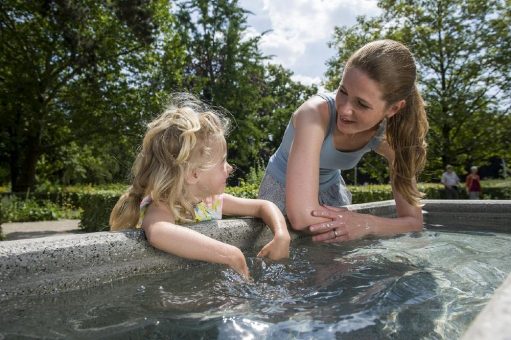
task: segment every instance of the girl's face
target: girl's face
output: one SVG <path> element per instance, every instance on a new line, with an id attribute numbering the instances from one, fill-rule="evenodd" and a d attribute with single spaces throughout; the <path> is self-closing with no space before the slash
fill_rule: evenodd
<path id="1" fill-rule="evenodd" d="M 225 189 L 227 179 L 234 168 L 226 161 L 227 154 L 225 144 L 224 147 L 218 149 L 219 151 L 215 156 L 214 165 L 206 170 L 198 170 L 198 180 L 197 185 L 200 191 L 200 194 L 203 198 L 223 193 Z"/>
<path id="2" fill-rule="evenodd" d="M 363 72 L 356 68 L 349 68 L 344 71 L 343 77 L 335 98 L 337 113 L 336 124 L 339 131 L 344 134 L 354 134 L 370 130 L 380 123 L 385 117 L 389 118 L 397 112 L 401 107 L 398 103 L 387 108 L 386 102 L 382 98 L 382 93 L 378 83 L 371 79 Z"/>

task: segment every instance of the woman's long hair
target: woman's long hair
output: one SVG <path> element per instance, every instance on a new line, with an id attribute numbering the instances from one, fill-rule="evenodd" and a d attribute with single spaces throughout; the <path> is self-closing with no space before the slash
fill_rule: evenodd
<path id="1" fill-rule="evenodd" d="M 425 166 L 427 149 L 426 137 L 429 126 L 423 100 L 417 88 L 416 81 L 417 74 L 415 61 L 410 51 L 401 43 L 391 40 L 378 40 L 365 45 L 351 56 L 346 65 L 346 69 L 353 67 L 365 72 L 369 77 L 378 83 L 383 94 L 383 99 L 387 104 L 387 108 L 401 100 L 405 99 L 405 106 L 394 115 L 386 121 L 386 139 L 395 153 L 395 158 L 390 167 L 391 180 L 397 191 L 412 205 L 419 206 L 423 194 L 419 192 L 414 182 Z"/>
<path id="2" fill-rule="evenodd" d="M 126 193 L 122 195 L 111 212 L 110 219 L 111 231 L 136 227 L 140 217 L 140 203 L 145 196 L 149 196 L 152 200 L 168 207 L 176 221 L 189 222 L 193 216 L 193 208 L 192 203 L 194 198 L 190 196 L 185 180 L 187 174 L 194 169 L 206 169 L 212 166 L 215 158 L 226 146 L 224 136 L 228 127 L 229 122 L 227 118 L 219 112 L 212 109 L 189 94 L 175 94 L 171 103 L 162 114 L 148 125 L 141 149 L 137 156 L 132 169 L 132 184 Z"/>

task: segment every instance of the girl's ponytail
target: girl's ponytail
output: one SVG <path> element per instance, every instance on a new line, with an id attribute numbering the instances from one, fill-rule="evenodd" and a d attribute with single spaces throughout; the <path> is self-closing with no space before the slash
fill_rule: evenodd
<path id="1" fill-rule="evenodd" d="M 123 194 L 115 205 L 110 215 L 109 223 L 112 231 L 127 229 L 136 227 L 140 216 L 140 204 L 143 198 L 143 192 L 137 192 L 133 186 L 131 186 L 128 191 Z"/>

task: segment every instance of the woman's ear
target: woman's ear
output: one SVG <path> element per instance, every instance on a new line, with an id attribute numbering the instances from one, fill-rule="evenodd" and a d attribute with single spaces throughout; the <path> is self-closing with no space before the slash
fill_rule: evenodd
<path id="1" fill-rule="evenodd" d="M 403 108 L 405 107 L 406 103 L 406 102 L 404 99 L 397 102 L 390 107 L 387 113 L 386 118 L 390 118 L 398 112 Z"/>
<path id="2" fill-rule="evenodd" d="M 199 173 L 198 169 L 192 169 L 187 172 L 187 173 L 185 180 L 187 184 L 195 184 L 198 182 L 199 178 Z"/>

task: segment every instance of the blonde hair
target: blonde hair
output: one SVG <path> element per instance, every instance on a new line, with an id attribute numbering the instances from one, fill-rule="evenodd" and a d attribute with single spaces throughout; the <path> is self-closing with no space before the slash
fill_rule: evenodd
<path id="1" fill-rule="evenodd" d="M 193 215 L 192 197 L 188 191 L 185 181 L 186 176 L 191 170 L 198 169 L 204 170 L 214 165 L 215 157 L 219 154 L 219 150 L 213 148 L 221 145 L 225 151 L 225 135 L 228 129 L 229 121 L 222 113 L 213 110 L 190 94 L 175 94 L 170 104 L 160 116 L 148 124 L 141 149 L 137 156 L 132 168 L 132 184 L 126 193 L 122 195 L 111 212 L 110 221 L 111 230 L 118 230 L 136 227 L 139 218 L 141 201 L 144 197 L 149 195 L 153 200 L 167 206 L 176 220 L 189 222 Z"/>
<path id="2" fill-rule="evenodd" d="M 427 119 L 424 102 L 418 90 L 416 83 L 417 74 L 415 61 L 409 49 L 402 44 L 392 40 L 379 40 L 367 44 L 358 50 L 351 56 L 346 65 L 346 69 L 353 67 L 365 72 L 370 78 L 379 83 L 383 95 L 383 99 L 389 107 L 401 100 L 405 99 L 405 106 L 394 115 L 387 120 L 386 131 L 386 139 L 395 153 L 395 158 L 390 167 L 390 173 L 391 179 L 397 191 L 412 205 L 419 206 L 419 202 L 423 195 L 416 187 L 413 182 L 425 166 L 427 149 L 426 137 L 429 126 Z"/>

